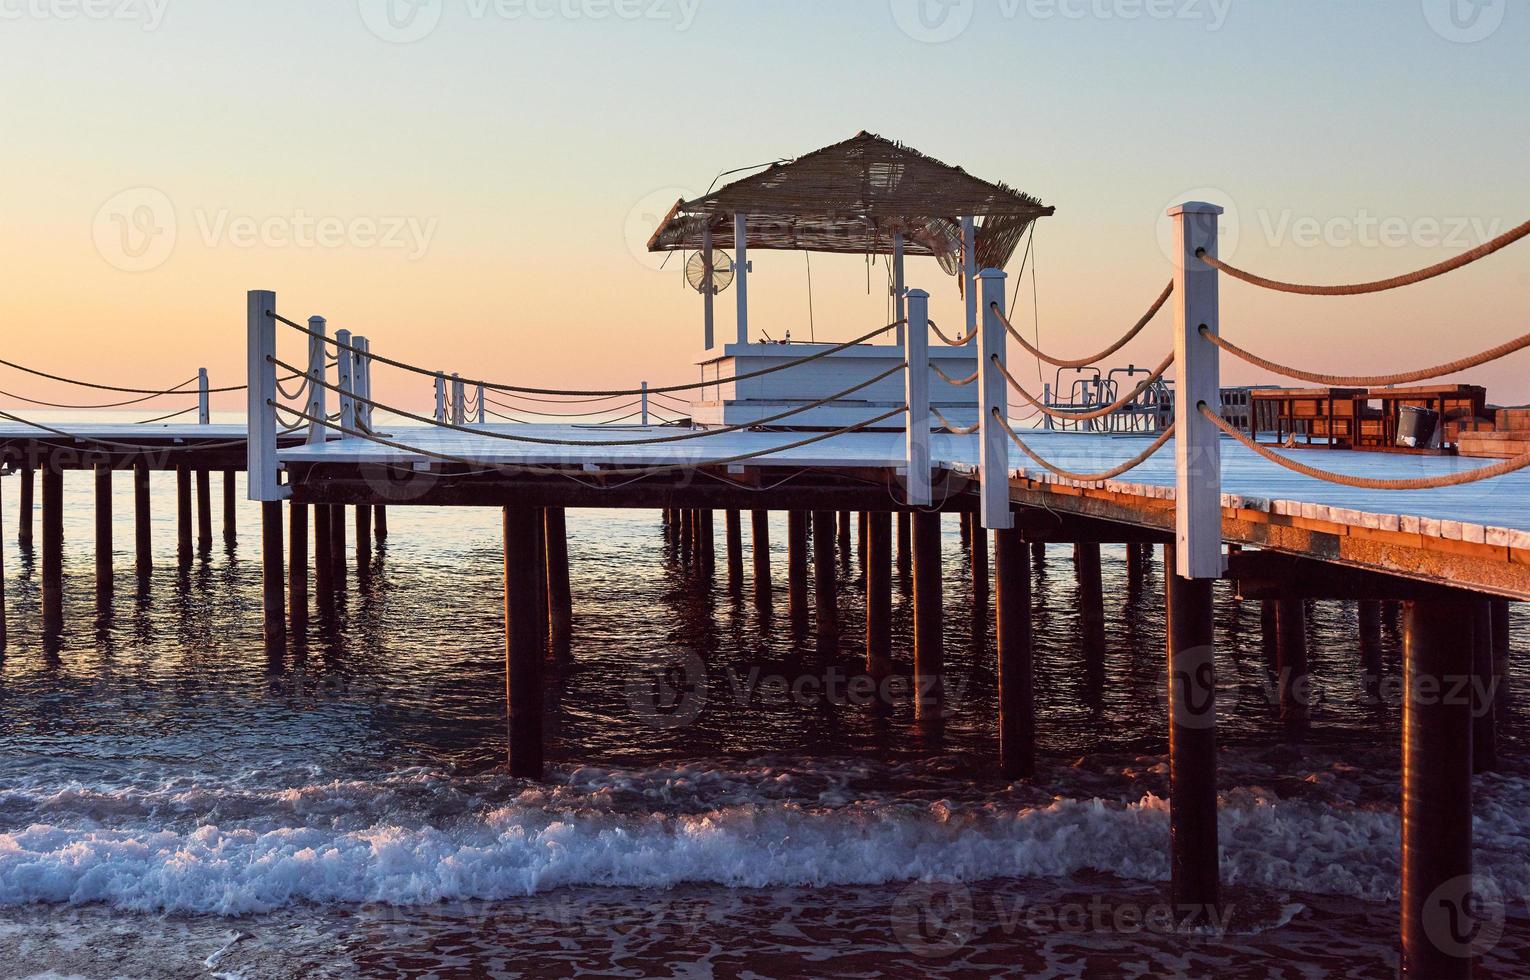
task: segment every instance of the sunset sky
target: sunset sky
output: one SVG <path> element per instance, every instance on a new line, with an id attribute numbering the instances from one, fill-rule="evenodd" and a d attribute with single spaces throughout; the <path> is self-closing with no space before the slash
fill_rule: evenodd
<path id="1" fill-rule="evenodd" d="M 286 316 L 325 315 L 390 356 L 512 383 L 582 387 L 693 380 L 701 336 L 700 299 L 641 245 L 674 198 L 701 194 L 719 172 L 800 154 L 869 129 L 1035 195 L 1058 209 L 1037 232 L 1035 301 L 1043 344 L 1064 354 L 1085 353 L 1114 338 L 1144 311 L 1171 273 L 1159 240 L 1165 207 L 1188 196 L 1228 205 L 1232 262 L 1281 278 L 1325 282 L 1378 278 L 1446 258 L 1530 217 L 1530 114 L 1525 77 L 1530 10 L 1522 1 L 1450 13 L 1448 0 L 931 0 L 921 21 L 915 0 L 413 0 L 0 0 L 0 251 L 6 360 L 129 386 L 174 384 L 207 365 L 217 385 L 244 380 L 243 292 L 274 288 Z M 1224 285 L 1223 333 L 1270 356 L 1334 370 L 1379 370 L 1435 364 L 1530 330 L 1530 245 L 1521 245 L 1445 279 L 1378 298 L 1300 299 Z M 813 259 L 817 337 L 846 340 L 886 321 L 885 276 L 856 257 Z M 753 323 L 777 336 L 809 334 L 804 258 L 798 253 L 755 253 Z M 1497 403 L 1530 401 L 1530 364 L 1523 357 L 1471 373 Z M 956 286 L 928 260 L 911 260 L 909 281 L 934 293 L 936 317 L 959 320 Z M 428 384 L 379 372 L 374 384 L 383 398 L 428 405 Z M 1122 356 L 1150 366 L 1170 347 L 1166 317 Z M 0 368 L 0 388 L 35 396 L 59 389 Z M 1027 271 L 1016 322 L 1032 328 L 1032 285 Z M 719 334 L 732 335 L 732 293 L 720 302 Z M 1234 366 L 1228 382 L 1271 381 Z"/>

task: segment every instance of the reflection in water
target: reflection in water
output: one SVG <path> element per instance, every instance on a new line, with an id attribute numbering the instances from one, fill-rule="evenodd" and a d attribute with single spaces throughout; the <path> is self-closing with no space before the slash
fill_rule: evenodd
<path id="1" fill-rule="evenodd" d="M 898 937 L 887 916 L 913 878 L 951 873 L 1006 901 L 1154 895 L 1165 869 L 1162 567 L 1152 561 L 1128 575 L 1125 547 L 1103 547 L 1104 656 L 1086 655 L 1071 547 L 1050 546 L 1033 571 L 1041 775 L 1032 785 L 996 781 L 994 618 L 973 604 L 987 585 L 953 519 L 945 521 L 947 705 L 937 718 L 916 719 L 911 678 L 912 601 L 906 563 L 894 567 L 891 676 L 866 678 L 859 543 L 837 548 L 838 628 L 831 646 L 818 643 L 815 614 L 787 615 L 787 520 L 771 515 L 772 597 L 762 609 L 748 581 L 740 597 L 664 532 L 658 512 L 569 512 L 575 626 L 570 654 L 547 665 L 549 784 L 537 788 L 505 777 L 501 522 L 495 510 L 389 510 L 390 533 L 331 606 L 320 604 L 283 661 L 261 653 L 257 510 L 242 505 L 239 543 L 199 554 L 185 574 L 176 569 L 172 487 L 156 478 L 155 566 L 144 588 L 133 588 L 131 507 L 116 508 L 117 586 L 99 609 L 93 579 L 91 487 L 67 477 L 63 631 L 41 637 L 36 567 L 4 528 L 10 643 L 0 668 L 0 910 L 0 956 L 13 952 L 5 918 L 36 928 L 39 902 L 103 902 L 74 914 L 101 951 L 172 927 L 129 911 L 251 912 L 240 926 L 198 915 L 177 924 L 186 951 L 235 927 L 253 933 L 226 954 L 290 963 L 294 976 L 316 955 L 371 972 L 379 963 L 532 962 L 541 975 L 624 968 L 650 974 L 673 962 L 735 963 L 744 948 L 762 974 L 834 948 L 842 965 L 902 975 L 1087 959 L 1086 946 L 1168 965 L 1181 944 L 1145 935 L 1010 934 L 992 920 L 961 952 L 924 962 Z M 1223 589 L 1216 604 L 1226 860 L 1230 872 L 1265 889 L 1252 905 L 1293 910 L 1290 922 L 1205 953 L 1259 976 L 1281 946 L 1321 964 L 1340 929 L 1383 970 L 1392 943 L 1399 714 L 1386 682 L 1401 670 L 1397 616 L 1383 608 L 1363 647 L 1356 606 L 1321 602 L 1308 609 L 1313 698 L 1307 745 L 1283 745 L 1278 693 L 1264 653 L 1260 603 L 1238 603 Z M 1530 801 L 1518 704 L 1511 704 L 1500 738 L 1506 773 L 1480 779 L 1479 866 L 1530 890 L 1523 812 Z M 665 899 L 695 902 L 701 922 L 671 942 L 616 946 L 545 922 L 565 903 L 603 910 L 616 933 Z M 1517 671 L 1527 649 L 1525 613 L 1515 610 Z M 422 908 L 440 898 L 486 901 Z"/>

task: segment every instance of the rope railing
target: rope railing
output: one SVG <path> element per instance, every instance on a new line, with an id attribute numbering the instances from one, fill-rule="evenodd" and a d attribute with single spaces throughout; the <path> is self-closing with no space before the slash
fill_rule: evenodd
<path id="1" fill-rule="evenodd" d="M 1032 355 L 1045 362 L 1061 368 L 1077 368 L 1088 367 L 1116 353 L 1138 336 L 1168 302 L 1174 290 L 1174 284 L 1172 280 L 1142 317 L 1121 338 L 1105 349 L 1089 357 L 1073 359 L 1057 358 L 1042 351 L 1023 337 L 1004 312 L 995 305 L 993 309 L 1012 338 Z"/>
<path id="2" fill-rule="evenodd" d="M 515 434 L 468 426 L 448 421 L 441 421 L 376 401 L 319 378 L 312 379 L 322 387 L 343 394 L 361 404 L 380 409 L 403 418 L 439 428 L 471 434 L 486 438 L 534 445 L 616 447 L 663 444 L 717 436 L 770 424 L 810 410 L 858 392 L 903 370 L 905 365 L 899 363 L 872 378 L 844 390 L 770 416 L 744 423 L 712 429 L 693 431 L 670 436 L 653 436 L 640 439 L 590 441 Z M 289 370 L 293 367 L 276 358 L 267 358 L 269 364 Z M 285 409 L 301 416 L 296 410 Z"/>
<path id="3" fill-rule="evenodd" d="M 966 426 L 958 426 L 948 420 L 938 408 L 931 406 L 930 412 L 947 432 L 954 435 L 968 435 L 978 432 L 981 427 L 981 422 Z"/>
<path id="4" fill-rule="evenodd" d="M 1488 363 L 1530 347 L 1530 334 L 1524 335 L 1481 353 L 1433 367 L 1414 371 L 1380 375 L 1358 376 L 1340 375 L 1306 371 L 1278 363 L 1247 351 L 1203 327 L 1199 330 L 1201 335 L 1222 350 L 1256 366 L 1280 375 L 1319 384 L 1360 387 L 1378 387 L 1408 383 L 1436 378 Z"/>
<path id="5" fill-rule="evenodd" d="M 975 370 L 971 375 L 960 379 L 954 378 L 949 375 L 937 364 L 933 362 L 929 364 L 930 370 L 947 383 L 951 385 L 960 387 L 972 384 L 976 382 L 979 376 L 979 372 Z"/>
<path id="6" fill-rule="evenodd" d="M 906 404 L 894 409 L 850 426 L 814 435 L 794 442 L 750 452 L 719 458 L 653 466 L 600 468 L 593 473 L 571 473 L 564 469 L 535 464 L 506 464 L 479 460 L 406 444 L 375 433 L 370 433 L 318 418 L 295 409 L 292 413 L 332 430 L 405 452 L 466 466 L 483 468 L 490 471 L 562 476 L 595 475 L 606 477 L 646 477 L 742 463 L 814 444 L 863 430 L 907 411 Z M 576 443 L 585 446 L 599 446 L 599 443 Z"/>
<path id="7" fill-rule="evenodd" d="M 783 364 L 729 377 L 646 389 L 649 395 L 704 389 L 724 384 L 766 376 L 819 360 L 863 343 L 905 324 L 907 320 L 898 320 L 851 340 L 840 343 Z M 629 397 L 641 396 L 645 390 L 641 388 L 601 390 L 549 389 L 505 384 L 470 378 L 460 378 L 461 383 L 472 386 L 481 386 L 488 390 L 519 395 Z M 266 315 L 287 326 L 342 350 L 357 351 L 356 347 L 310 330 L 305 326 L 267 309 Z M 434 379 L 440 377 L 439 372 L 423 368 L 379 354 L 367 354 L 372 361 Z"/>
<path id="8" fill-rule="evenodd" d="M 1081 482 L 1098 483 L 1110 480 L 1135 468 L 1145 462 L 1166 445 L 1175 435 L 1176 425 L 1172 424 L 1163 431 L 1147 449 L 1119 465 L 1098 473 L 1080 473 L 1057 466 L 1041 456 L 1025 443 L 998 411 L 994 409 L 992 416 L 1018 448 L 1040 466 L 1061 477 Z"/>
<path id="9" fill-rule="evenodd" d="M 86 410 L 115 409 L 140 404 L 162 396 L 166 393 L 157 393 L 119 402 L 83 405 L 79 404 L 49 402 L 24 396 L 0 389 L 0 395 L 12 399 L 41 407 L 68 410 Z M 169 393 L 181 393 L 177 390 L 181 385 L 175 389 L 171 389 Z M 185 384 L 193 383 L 198 379 L 193 379 Z"/>
<path id="10" fill-rule="evenodd" d="M 144 425 L 149 425 L 163 422 L 186 415 L 190 413 L 199 411 L 200 406 L 196 405 L 192 405 L 183 409 L 164 415 L 154 418 L 139 421 L 133 424 Z"/>
<path id="11" fill-rule="evenodd" d="M 953 347 L 960 347 L 969 345 L 978 335 L 979 330 L 975 329 L 963 338 L 953 339 L 944 333 L 935 321 L 931 319 L 927 322 L 931 329 L 944 344 Z"/>
<path id="12" fill-rule="evenodd" d="M 1324 470 L 1304 464 L 1276 452 L 1250 438 L 1228 423 L 1202 403 L 1198 406 L 1201 414 L 1216 425 L 1221 431 L 1260 456 L 1291 471 L 1332 484 L 1355 488 L 1385 491 L 1397 491 L 1439 489 L 1470 484 L 1515 472 L 1530 467 L 1530 453 L 1468 471 L 1423 478 L 1383 479 L 1361 477 Z"/>
<path id="13" fill-rule="evenodd" d="M 1289 283 L 1260 276 L 1232 266 L 1208 254 L 1205 249 L 1198 249 L 1195 254 L 1207 265 L 1245 283 L 1280 292 L 1313 296 L 1350 296 L 1377 293 L 1423 282 L 1459 269 L 1496 252 L 1530 235 L 1530 220 L 1479 246 L 1451 259 L 1407 274 L 1372 282 L 1343 285 L 1317 285 Z"/>
<path id="14" fill-rule="evenodd" d="M 1032 395 L 1016 380 L 1007 367 L 996 355 L 991 358 L 1010 386 L 1022 399 L 1035 409 L 1052 418 L 1069 421 L 1088 421 L 1112 415 L 1132 403 L 1161 379 L 1176 359 L 1172 351 L 1149 375 L 1132 390 L 1112 403 L 1093 410 L 1066 410 L 1053 408 Z"/>
<path id="15" fill-rule="evenodd" d="M 641 401 L 634 401 L 613 407 L 581 412 L 555 412 L 513 404 L 491 398 L 485 395 L 485 403 L 505 410 L 551 418 L 592 418 L 614 412 L 623 411 L 629 412 L 641 405 Z"/>
<path id="16" fill-rule="evenodd" d="M 197 382 L 198 378 L 194 377 L 169 389 L 148 389 L 108 385 L 84 381 L 53 374 L 24 366 L 8 360 L 0 359 L 0 364 L 32 375 L 74 386 L 123 394 L 153 396 L 182 395 L 198 395 L 200 390 L 186 388 Z M 210 388 L 206 390 L 210 394 L 226 393 L 246 390 L 244 385 Z"/>

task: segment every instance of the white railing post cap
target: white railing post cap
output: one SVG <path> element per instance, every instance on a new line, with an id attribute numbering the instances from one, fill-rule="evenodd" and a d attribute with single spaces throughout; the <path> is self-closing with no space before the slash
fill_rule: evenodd
<path id="1" fill-rule="evenodd" d="M 1225 210 L 1222 206 L 1206 202 L 1190 201 L 1173 206 L 1166 212 L 1168 216 L 1178 216 L 1182 214 L 1210 214 L 1219 215 L 1224 214 Z"/>
<path id="2" fill-rule="evenodd" d="M 977 274 L 979 279 L 986 279 L 997 278 L 1002 279 L 1007 277 L 1007 273 L 1001 270 L 992 268 L 985 268 Z"/>
<path id="3" fill-rule="evenodd" d="M 928 299 L 930 294 L 926 291 L 920 288 L 915 288 L 907 291 L 908 298 Z"/>

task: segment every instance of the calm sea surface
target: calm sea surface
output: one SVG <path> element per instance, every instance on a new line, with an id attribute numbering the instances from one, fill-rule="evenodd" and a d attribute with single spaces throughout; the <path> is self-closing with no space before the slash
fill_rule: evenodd
<path id="1" fill-rule="evenodd" d="M 1391 697 L 1372 698 L 1362 677 L 1353 605 L 1317 603 L 1310 616 L 1315 721 L 1302 745 L 1286 742 L 1269 697 L 1256 605 L 1218 596 L 1223 873 L 1234 913 L 1225 926 L 1174 934 L 1161 919 L 1168 872 L 1161 571 L 1130 589 L 1121 549 L 1105 548 L 1108 648 L 1103 674 L 1084 668 L 1070 549 L 1054 547 L 1036 574 L 1037 683 L 1044 771 L 1033 783 L 1011 784 L 994 776 L 996 687 L 991 616 L 978 616 L 954 517 L 945 538 L 949 713 L 943 726 L 921 725 L 895 686 L 891 714 L 871 710 L 844 686 L 862 661 L 863 604 L 854 553 L 841 568 L 842 641 L 837 654 L 794 632 L 785 611 L 785 519 L 773 519 L 775 615 L 755 608 L 752 584 L 729 594 L 719 513 L 716 579 L 700 580 L 668 553 L 656 511 L 570 512 L 575 628 L 572 654 L 550 664 L 547 687 L 549 779 L 536 785 L 506 776 L 500 519 L 494 510 L 390 509 L 390 538 L 360 575 L 353 566 L 338 613 L 276 664 L 261 652 L 257 510 L 241 501 L 238 546 L 215 545 L 186 575 L 175 570 L 173 479 L 155 476 L 155 576 L 144 594 L 134 586 L 129 478 L 118 476 L 117 588 L 109 616 L 97 614 L 93 580 L 93 490 L 86 474 L 66 478 L 65 633 L 53 643 L 39 636 L 39 559 L 16 548 L 17 480 L 4 480 L 4 574 L 11 638 L 0 665 L 0 975 L 69 977 L 1022 975 L 1388 977 L 1395 970 L 1399 710 Z M 1496 976 L 1530 975 L 1530 777 L 1517 689 L 1501 735 L 1502 771 L 1476 780 L 1477 868 L 1497 894 L 1486 962 Z M 894 659 L 909 670 L 911 606 L 895 574 Z M 1513 677 L 1525 676 L 1530 617 L 1516 609 Z M 1397 676 L 1400 639 L 1390 618 L 1384 626 L 1384 672 Z"/>

